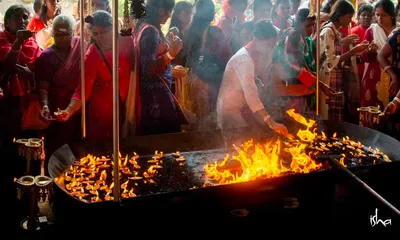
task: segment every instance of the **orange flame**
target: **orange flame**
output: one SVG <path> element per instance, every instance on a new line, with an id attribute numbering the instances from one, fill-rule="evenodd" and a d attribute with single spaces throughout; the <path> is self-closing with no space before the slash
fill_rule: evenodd
<path id="1" fill-rule="evenodd" d="M 104 170 L 101 172 L 100 179 L 101 180 L 103 181 L 106 180 L 107 176 L 106 170 Z"/>
<path id="2" fill-rule="evenodd" d="M 290 166 L 286 166 L 284 165 L 280 156 L 281 150 L 281 144 L 280 140 L 275 143 L 270 142 L 264 145 L 258 144 L 254 144 L 253 140 L 249 140 L 240 148 L 235 146 L 237 154 L 232 156 L 232 160 L 240 164 L 240 167 L 238 171 L 233 171 L 224 167 L 229 159 L 229 154 L 221 163 L 207 164 L 205 167 L 205 171 L 207 178 L 220 184 L 226 184 L 238 182 L 244 182 L 254 180 L 261 178 L 268 178 L 277 177 L 287 172 L 307 173 L 313 170 L 320 168 L 321 164 L 316 164 L 304 151 L 307 145 L 301 144 L 296 147 L 290 148 L 289 151 L 292 156 L 292 161 Z"/>
<path id="3" fill-rule="evenodd" d="M 307 142 L 312 142 L 315 138 L 318 135 L 313 132 L 309 130 L 314 126 L 315 122 L 315 120 L 308 120 L 301 115 L 297 113 L 293 112 L 296 111 L 293 109 L 291 109 L 287 111 L 287 114 L 291 117 L 296 121 L 306 126 L 308 128 L 305 130 L 299 130 L 297 134 L 297 135 L 302 141 Z"/>
<path id="4" fill-rule="evenodd" d="M 125 160 L 123 164 L 123 166 L 127 166 L 128 159 L 128 155 L 126 155 Z"/>
<path id="5" fill-rule="evenodd" d="M 135 189 L 132 188 L 129 192 L 129 197 L 136 197 L 136 194 L 132 191 Z"/>
<path id="6" fill-rule="evenodd" d="M 122 189 L 126 189 L 128 185 L 129 181 L 128 179 L 127 181 L 122 184 L 121 187 Z"/>
<path id="7" fill-rule="evenodd" d="M 263 144 L 256 144 L 251 140 L 247 141 L 240 147 L 234 146 L 237 154 L 230 157 L 228 154 L 225 159 L 220 163 L 206 164 L 205 171 L 207 179 L 220 184 L 225 184 L 249 181 L 264 178 L 269 178 L 281 176 L 287 173 L 308 173 L 323 166 L 317 163 L 306 154 L 307 142 L 311 142 L 318 136 L 313 130 L 315 120 L 308 120 L 299 114 L 295 113 L 293 109 L 286 111 L 293 119 L 307 127 L 306 130 L 299 130 L 297 136 L 303 141 L 284 149 L 280 140 Z M 291 164 L 283 162 L 282 152 L 288 152 L 291 156 Z M 237 167 L 227 166 L 228 161 L 234 165 L 236 162 Z"/>

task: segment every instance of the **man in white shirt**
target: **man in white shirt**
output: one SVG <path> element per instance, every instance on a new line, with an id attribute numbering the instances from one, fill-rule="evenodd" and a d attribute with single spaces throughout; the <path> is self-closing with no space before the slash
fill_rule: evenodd
<path id="1" fill-rule="evenodd" d="M 288 132 L 287 128 L 283 125 L 275 122 L 266 111 L 262 102 L 261 102 L 256 84 L 256 77 L 260 64 L 271 64 L 273 50 L 276 43 L 277 36 L 277 32 L 271 22 L 266 20 L 260 20 L 255 24 L 253 32 L 254 37 L 252 41 L 238 51 L 229 61 L 225 70 L 224 75 L 217 102 L 217 108 L 218 126 L 222 129 L 230 129 L 252 127 L 250 119 L 254 119 L 263 126 L 267 126 L 280 134 L 287 136 Z"/>

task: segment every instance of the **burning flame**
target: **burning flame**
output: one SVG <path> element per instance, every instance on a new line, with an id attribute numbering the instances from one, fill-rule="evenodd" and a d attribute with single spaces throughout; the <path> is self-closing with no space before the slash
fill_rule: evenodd
<path id="1" fill-rule="evenodd" d="M 125 160 L 123 164 L 123 166 L 127 166 L 128 159 L 128 155 L 126 155 Z"/>
<path id="2" fill-rule="evenodd" d="M 100 178 L 100 180 L 104 181 L 107 177 L 106 169 L 105 171 L 104 169 L 101 173 Z"/>
<path id="3" fill-rule="evenodd" d="M 207 178 L 220 184 L 225 184 L 255 180 L 261 178 L 268 178 L 277 177 L 289 172 L 306 173 L 317 169 L 322 166 L 314 162 L 304 151 L 306 144 L 301 144 L 296 147 L 290 148 L 289 151 L 292 156 L 292 161 L 290 166 L 285 166 L 280 156 L 282 144 L 279 140 L 275 143 L 270 142 L 266 144 L 254 144 L 253 140 L 248 140 L 241 148 L 234 146 L 236 150 L 237 154 L 232 156 L 232 160 L 241 165 L 236 171 L 232 170 L 225 166 L 230 157 L 228 154 L 226 157 L 221 163 L 207 164 L 205 167 L 205 171 Z"/>
<path id="4" fill-rule="evenodd" d="M 297 113 L 293 112 L 296 111 L 293 109 L 291 109 L 287 111 L 287 114 L 291 117 L 296 121 L 306 126 L 307 127 L 306 130 L 302 130 L 300 129 L 297 134 L 297 135 L 300 139 L 301 140 L 305 142 L 312 142 L 315 138 L 318 135 L 311 131 L 309 130 L 314 127 L 315 121 L 313 120 L 308 120 L 301 115 Z"/>
<path id="5" fill-rule="evenodd" d="M 290 173 L 307 173 L 322 168 L 322 164 L 317 164 L 312 157 L 318 157 L 318 154 L 329 154 L 330 148 L 334 147 L 347 154 L 341 153 L 339 161 L 343 166 L 347 167 L 347 162 L 352 159 L 357 159 L 358 163 L 361 164 L 366 155 L 373 156 L 382 157 L 384 161 L 390 162 L 389 157 L 378 150 L 380 149 L 367 148 L 359 142 L 355 142 L 347 136 L 339 139 L 336 132 L 329 140 L 324 132 L 318 135 L 314 120 L 309 120 L 294 111 L 294 109 L 286 111 L 289 116 L 306 127 L 306 129 L 300 129 L 296 134 L 299 140 L 294 140 L 289 143 L 283 142 L 279 139 L 275 142 L 269 142 L 264 144 L 254 143 L 253 140 L 248 141 L 240 147 L 234 146 L 236 154 L 231 157 L 228 154 L 223 161 L 205 165 L 206 178 L 214 183 L 225 184 L 249 181 L 264 178 L 269 178 L 281 176 Z M 375 158 L 374 164 L 378 161 Z M 366 153 L 365 149 L 369 150 Z M 290 163 L 287 162 L 290 158 Z"/>
<path id="6" fill-rule="evenodd" d="M 314 170 L 321 168 L 322 164 L 317 164 L 310 156 L 306 154 L 307 142 L 311 142 L 318 136 L 312 129 L 315 123 L 315 120 L 308 120 L 299 114 L 294 112 L 294 108 L 287 111 L 288 115 L 298 122 L 306 126 L 306 130 L 298 130 L 297 135 L 301 141 L 294 145 L 284 149 L 282 142 L 279 139 L 275 142 L 269 142 L 265 144 L 255 144 L 253 140 L 249 140 L 240 147 L 234 146 L 237 154 L 232 156 L 231 161 L 234 165 L 236 163 L 237 167 L 233 166 L 226 166 L 230 158 L 229 154 L 221 163 L 206 164 L 205 168 L 205 172 L 208 179 L 221 184 L 250 181 L 262 178 L 269 178 L 281 176 L 288 173 L 308 173 Z M 288 152 L 291 156 L 291 164 L 283 162 L 282 152 Z"/>

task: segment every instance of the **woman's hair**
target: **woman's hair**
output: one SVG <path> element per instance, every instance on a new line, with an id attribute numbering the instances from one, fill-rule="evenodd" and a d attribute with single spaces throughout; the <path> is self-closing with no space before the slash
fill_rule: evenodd
<path id="1" fill-rule="evenodd" d="M 53 21 L 53 28 L 58 25 L 63 25 L 67 26 L 70 33 L 73 33 L 74 31 L 75 22 L 73 18 L 67 15 L 61 14 L 57 16 L 56 16 Z"/>
<path id="2" fill-rule="evenodd" d="M 308 8 L 299 8 L 295 15 L 295 24 L 299 26 L 299 25 L 303 25 L 309 21 L 310 20 L 316 20 L 316 17 L 314 16 L 310 16 L 309 14 L 310 12 Z"/>
<path id="3" fill-rule="evenodd" d="M 338 0 L 333 6 L 330 15 L 329 19 L 331 22 L 335 22 L 339 20 L 342 17 L 349 14 L 354 14 L 355 12 L 355 10 L 353 6 L 349 1 L 345 0 Z"/>
<path id="4" fill-rule="evenodd" d="M 374 10 L 372 6 L 373 5 L 362 3 L 364 4 L 360 4 L 358 8 L 357 15 L 358 19 L 360 17 L 363 12 L 368 12 L 372 14 L 373 14 Z"/>
<path id="5" fill-rule="evenodd" d="M 258 40 L 263 40 L 276 39 L 278 35 L 278 31 L 277 30 L 274 26 L 272 22 L 268 20 L 261 20 L 256 23 L 255 23 L 252 35 Z"/>
<path id="6" fill-rule="evenodd" d="M 335 4 L 337 0 L 328 0 L 322 7 L 321 12 L 329 14 L 332 12 L 332 8 L 334 4 Z"/>
<path id="7" fill-rule="evenodd" d="M 195 6 L 195 12 L 193 17 L 192 22 L 188 29 L 186 36 L 185 43 L 191 51 L 200 49 L 202 36 L 205 30 L 209 27 L 211 23 L 214 19 L 215 13 L 215 6 L 213 0 L 198 0 Z"/>
<path id="8" fill-rule="evenodd" d="M 190 9 L 193 9 L 193 5 L 190 3 L 186 1 L 181 1 L 176 4 L 173 10 L 173 13 L 171 18 L 170 27 L 177 27 L 180 31 L 184 23 L 181 23 L 179 19 L 179 15 L 183 12 Z"/>
<path id="9" fill-rule="evenodd" d="M 290 6 L 289 0 L 276 0 L 275 5 L 274 3 L 273 8 L 271 14 L 271 18 L 274 19 L 277 17 L 277 10 L 279 6 L 279 5 L 283 5 Z"/>
<path id="10" fill-rule="evenodd" d="M 48 9 L 46 5 L 46 1 L 53 1 L 51 0 L 43 0 L 43 4 L 41 9 L 40 18 L 44 23 L 47 23 L 48 19 L 47 18 L 47 13 Z M 61 13 L 61 9 L 60 8 L 56 10 L 55 16 L 59 15 Z"/>
<path id="11" fill-rule="evenodd" d="M 106 11 L 102 10 L 99 10 L 95 12 L 90 16 L 88 16 L 85 18 L 85 22 L 89 24 L 89 29 L 96 26 L 103 28 L 111 28 L 112 26 L 112 18 L 111 14 Z"/>
<path id="12" fill-rule="evenodd" d="M 377 2 L 374 7 L 374 11 L 376 11 L 377 8 L 382 8 L 384 12 L 391 16 L 392 18 L 392 25 L 395 26 L 396 24 L 396 12 L 395 7 L 392 1 L 388 0 L 381 0 Z"/>
<path id="13" fill-rule="evenodd" d="M 9 7 L 6 11 L 4 15 L 4 25 L 6 30 L 8 31 L 7 23 L 10 19 L 14 13 L 14 12 L 18 10 L 22 10 L 28 13 L 28 11 L 26 7 L 22 5 L 18 4 L 17 5 L 13 5 Z"/>
<path id="14" fill-rule="evenodd" d="M 135 29 L 136 34 L 140 29 L 143 23 L 147 23 L 152 25 L 157 28 L 158 32 L 159 32 L 160 36 L 164 37 L 160 27 L 159 12 L 160 9 L 163 9 L 167 11 L 172 11 L 175 5 L 175 0 L 147 0 L 146 5 L 146 14 L 143 18 L 139 20 Z"/>

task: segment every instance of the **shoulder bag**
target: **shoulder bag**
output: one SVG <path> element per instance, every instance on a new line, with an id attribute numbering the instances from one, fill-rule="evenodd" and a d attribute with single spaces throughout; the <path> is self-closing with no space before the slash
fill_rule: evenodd
<path id="1" fill-rule="evenodd" d="M 208 27 L 203 33 L 201 46 L 200 53 L 197 63 L 194 67 L 193 72 L 202 80 L 207 83 L 218 85 L 222 80 L 223 76 L 223 69 L 221 66 L 220 61 L 217 56 L 211 54 L 205 49 L 205 45 L 207 41 L 208 36 L 210 32 Z"/>

